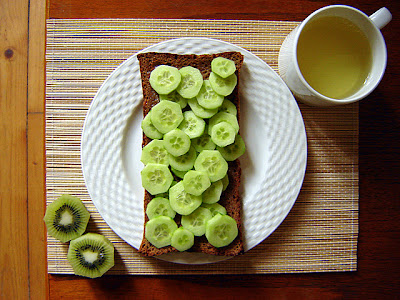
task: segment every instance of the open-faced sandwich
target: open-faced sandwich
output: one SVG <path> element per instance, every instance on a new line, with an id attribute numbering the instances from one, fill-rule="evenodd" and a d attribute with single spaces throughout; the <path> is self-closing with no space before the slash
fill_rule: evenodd
<path id="1" fill-rule="evenodd" d="M 181 251 L 199 252 L 216 255 L 233 256 L 243 253 L 243 244 L 241 214 L 241 199 L 239 191 L 241 180 L 241 167 L 238 159 L 245 151 L 245 146 L 239 131 L 240 103 L 239 98 L 239 76 L 243 61 L 243 55 L 238 52 L 225 52 L 216 54 L 194 55 L 182 55 L 150 52 L 137 54 L 140 66 L 143 94 L 143 137 L 141 161 L 145 165 L 141 173 L 142 183 L 145 190 L 144 201 L 145 218 L 143 239 L 139 251 L 143 255 L 152 256 Z"/>

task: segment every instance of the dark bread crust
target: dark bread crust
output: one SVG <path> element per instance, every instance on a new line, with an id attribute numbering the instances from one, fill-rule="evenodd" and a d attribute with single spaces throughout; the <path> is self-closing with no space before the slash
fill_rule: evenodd
<path id="1" fill-rule="evenodd" d="M 238 84 L 232 94 L 228 97 L 237 108 L 239 120 L 240 116 L 239 85 L 239 75 L 243 62 L 243 55 L 238 52 L 225 52 L 216 54 L 194 55 L 180 55 L 168 53 L 163 53 L 149 52 L 137 54 L 140 66 L 143 94 L 143 116 L 146 116 L 153 106 L 159 102 L 158 94 L 151 87 L 149 81 L 150 74 L 153 69 L 159 65 L 170 65 L 179 68 L 186 66 L 192 66 L 200 70 L 204 79 L 208 78 L 211 71 L 211 61 L 216 57 L 221 56 L 233 60 L 236 65 L 236 74 L 238 78 Z M 214 255 L 229 256 L 234 256 L 244 253 L 243 242 L 241 212 L 241 200 L 239 191 L 241 174 L 241 169 L 239 160 L 229 162 L 228 174 L 229 180 L 229 186 L 222 194 L 219 203 L 225 207 L 228 215 L 234 218 L 238 225 L 239 233 L 236 239 L 230 245 L 220 248 L 216 248 L 209 243 L 204 236 L 200 238 L 196 237 L 194 246 L 188 251 L 205 253 Z M 140 247 L 139 252 L 146 256 L 153 256 L 177 251 L 174 247 L 170 246 L 164 247 L 159 249 L 150 244 L 143 235 L 143 239 Z M 152 195 L 145 191 L 144 200 L 144 211 L 153 197 Z M 142 148 L 152 140 L 143 134 L 143 139 Z M 144 225 L 148 220 L 146 213 Z M 180 220 L 176 219 L 179 226 Z"/>

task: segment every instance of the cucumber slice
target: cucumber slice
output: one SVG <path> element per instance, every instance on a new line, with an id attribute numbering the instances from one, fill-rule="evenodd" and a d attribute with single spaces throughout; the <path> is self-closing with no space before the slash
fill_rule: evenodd
<path id="1" fill-rule="evenodd" d="M 177 183 L 177 184 L 170 188 L 169 193 L 170 205 L 178 214 L 183 215 L 188 215 L 200 206 L 202 202 L 202 197 L 193 195 L 185 191 L 184 186 L 182 181 Z"/>
<path id="2" fill-rule="evenodd" d="M 218 180 L 218 181 L 212 183 L 210 187 L 206 190 L 204 191 L 203 196 L 203 203 L 211 204 L 219 201 L 223 190 L 223 187 L 222 180 Z"/>
<path id="3" fill-rule="evenodd" d="M 201 206 L 206 208 L 209 209 L 212 214 L 212 216 L 216 216 L 214 215 L 219 214 L 226 215 L 227 213 L 226 209 L 221 205 L 219 203 L 215 203 L 209 204 L 203 202 Z"/>
<path id="4" fill-rule="evenodd" d="M 175 218 L 176 213 L 171 207 L 167 198 L 161 197 L 154 197 L 148 204 L 146 209 L 146 213 L 149 219 L 152 219 L 159 216 L 166 216 L 171 218 Z"/>
<path id="5" fill-rule="evenodd" d="M 217 57 L 212 60 L 211 65 L 211 71 L 224 78 L 225 78 L 231 75 L 236 71 L 236 67 L 235 62 L 226 58 L 222 57 Z"/>
<path id="6" fill-rule="evenodd" d="M 214 143 L 218 146 L 220 147 L 224 147 L 231 144 L 235 141 L 236 132 L 232 125 L 230 125 L 230 123 L 224 121 L 217 124 L 212 127 L 211 134 L 211 138 Z"/>
<path id="7" fill-rule="evenodd" d="M 213 109 L 218 108 L 222 105 L 224 98 L 224 97 L 216 93 L 213 89 L 209 80 L 204 80 L 203 83 L 202 88 L 201 88 L 199 93 L 196 97 L 197 100 L 199 104 L 203 107 L 207 109 Z"/>
<path id="8" fill-rule="evenodd" d="M 231 94 L 235 88 L 237 84 L 237 78 L 236 74 L 233 74 L 225 78 L 223 78 L 213 72 L 211 72 L 209 77 L 209 81 L 212 88 L 215 92 L 216 93 L 223 96 L 227 96 Z"/>
<path id="9" fill-rule="evenodd" d="M 190 147 L 189 151 L 183 155 L 179 156 L 177 156 L 169 155 L 169 162 L 172 168 L 179 171 L 187 171 L 193 168 L 197 155 L 196 151 L 194 147 Z"/>
<path id="10" fill-rule="evenodd" d="M 179 70 L 179 71 L 181 75 L 181 81 L 176 91 L 183 97 L 186 98 L 192 98 L 196 96 L 199 92 L 202 86 L 203 82 L 203 77 L 200 71 L 196 68 L 189 66 L 187 66 L 180 69 Z"/>
<path id="11" fill-rule="evenodd" d="M 208 129 L 208 133 L 211 137 L 213 126 L 221 122 L 227 122 L 232 125 L 232 127 L 235 129 L 236 135 L 239 131 L 239 124 L 236 116 L 233 115 L 229 113 L 223 112 L 219 112 L 209 120 Z"/>
<path id="12" fill-rule="evenodd" d="M 188 135 L 180 129 L 173 129 L 164 135 L 163 139 L 165 148 L 171 155 L 176 156 L 180 156 L 188 152 L 190 148 L 191 142 L 191 141 Z"/>
<path id="13" fill-rule="evenodd" d="M 189 170 L 184 176 L 183 180 L 184 190 L 193 195 L 200 196 L 206 189 L 210 187 L 211 183 L 207 173 L 199 171 Z"/>
<path id="14" fill-rule="evenodd" d="M 192 139 L 200 136 L 204 133 L 205 127 L 206 124 L 204 120 L 195 115 L 193 111 L 185 111 L 183 114 L 183 120 L 179 126 L 180 129 L 184 132 Z"/>
<path id="15" fill-rule="evenodd" d="M 162 101 L 157 104 L 151 109 L 151 120 L 156 129 L 160 132 L 164 134 L 178 127 L 178 125 L 183 121 L 183 116 L 181 108 L 179 104 L 174 102 L 168 101 Z"/>
<path id="16" fill-rule="evenodd" d="M 211 139 L 211 137 L 208 133 L 204 133 L 203 135 L 199 137 L 192 140 L 192 144 L 194 148 L 195 148 L 197 152 L 201 152 L 203 150 L 214 150 L 216 146 L 214 143 Z"/>
<path id="17" fill-rule="evenodd" d="M 152 219 L 147 222 L 145 226 L 145 238 L 153 245 L 158 248 L 161 248 L 170 245 L 173 232 L 178 228 L 177 224 L 172 218 L 165 216 L 159 216 Z"/>
<path id="18" fill-rule="evenodd" d="M 227 188 L 229 184 L 229 178 L 227 173 L 224 178 L 221 179 L 223 186 L 223 190 L 224 192 Z"/>
<path id="19" fill-rule="evenodd" d="M 206 223 L 212 218 L 212 214 L 209 209 L 202 207 L 198 207 L 195 211 L 188 215 L 182 216 L 181 221 L 182 227 L 185 228 L 190 231 L 196 236 L 201 236 L 205 234 L 206 228 Z"/>
<path id="20" fill-rule="evenodd" d="M 181 75 L 178 69 L 174 67 L 166 65 L 159 65 L 151 72 L 149 80 L 151 87 L 159 94 L 168 94 L 175 90 L 179 85 L 181 81 Z"/>
<path id="21" fill-rule="evenodd" d="M 163 136 L 163 134 L 156 129 L 151 120 L 151 111 L 149 111 L 149 112 L 144 118 L 141 124 L 141 127 L 143 131 L 146 136 L 152 139 L 161 139 Z"/>
<path id="22" fill-rule="evenodd" d="M 179 227 L 172 235 L 171 241 L 171 245 L 179 251 L 181 252 L 190 249 L 194 244 L 194 234 L 190 231 L 182 227 Z"/>
<path id="23" fill-rule="evenodd" d="M 161 94 L 159 96 L 160 101 L 169 101 L 177 103 L 180 105 L 181 109 L 183 109 L 187 106 L 188 102 L 188 100 L 184 98 L 175 91 L 165 95 Z"/>
<path id="24" fill-rule="evenodd" d="M 220 108 L 219 109 L 220 112 L 224 112 L 229 113 L 235 116 L 237 116 L 237 109 L 235 105 L 229 100 L 225 98 Z"/>
<path id="25" fill-rule="evenodd" d="M 190 98 L 192 99 L 188 99 L 188 103 L 194 114 L 199 117 L 203 119 L 208 119 L 215 115 L 218 111 L 218 108 L 211 109 L 207 109 L 201 106 L 198 102 L 196 98 Z"/>
<path id="26" fill-rule="evenodd" d="M 206 225 L 206 230 L 205 235 L 209 243 L 215 247 L 220 248 L 218 247 L 223 247 L 228 245 L 237 237 L 238 233 L 238 229 L 236 221 L 231 217 L 227 215 L 217 214 L 209 220 Z"/>
<path id="27" fill-rule="evenodd" d="M 171 167 L 171 170 L 173 174 L 179 178 L 183 179 L 185 174 L 187 173 L 187 171 L 183 171 L 175 170 L 177 169 Z"/>
<path id="28" fill-rule="evenodd" d="M 237 134 L 234 143 L 225 147 L 217 147 L 217 149 L 225 159 L 227 161 L 233 161 L 235 160 L 245 153 L 245 148 L 246 150 L 245 144 L 241 136 Z"/>
<path id="29" fill-rule="evenodd" d="M 155 195 L 163 193 L 167 191 L 170 187 L 173 180 L 173 177 L 169 169 L 166 165 L 150 163 L 148 163 L 141 172 L 142 185 L 150 194 Z"/>
<path id="30" fill-rule="evenodd" d="M 217 181 L 223 178 L 227 173 L 228 168 L 228 164 L 219 151 L 215 150 L 203 150 L 198 156 L 194 164 L 195 171 L 203 171 L 207 173 L 209 177 L 211 182 Z"/>
<path id="31" fill-rule="evenodd" d="M 165 144 L 163 140 L 152 140 L 151 142 L 144 147 L 143 147 L 141 155 L 141 162 L 146 165 L 149 163 L 154 163 L 158 164 L 169 165 L 169 155 L 167 150 L 164 146 Z"/>

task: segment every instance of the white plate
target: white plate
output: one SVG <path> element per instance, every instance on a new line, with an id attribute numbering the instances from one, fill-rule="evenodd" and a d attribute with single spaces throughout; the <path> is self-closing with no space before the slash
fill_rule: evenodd
<path id="1" fill-rule="evenodd" d="M 307 154 L 306 133 L 301 113 L 293 96 L 279 76 L 263 61 L 248 51 L 234 45 L 217 40 L 204 38 L 184 38 L 166 41 L 146 48 L 141 52 L 167 52 L 179 54 L 207 54 L 228 51 L 239 51 L 245 56 L 240 78 L 241 102 L 241 134 L 245 141 L 247 148 L 246 154 L 240 158 L 242 169 L 242 183 L 244 246 L 245 252 L 254 247 L 265 239 L 280 225 L 291 209 L 299 193 L 305 173 Z M 88 191 L 93 202 L 101 215 L 115 233 L 137 250 L 140 246 L 143 234 L 143 199 L 144 191 L 141 185 L 140 171 L 144 167 L 140 161 L 142 134 L 140 126 L 142 118 L 142 92 L 139 65 L 136 54 L 124 62 L 107 78 L 92 101 L 84 125 L 81 146 L 81 157 L 83 172 Z M 195 264 L 209 263 L 227 259 L 226 257 L 188 253 L 171 253 L 158 258 L 178 263 Z"/>

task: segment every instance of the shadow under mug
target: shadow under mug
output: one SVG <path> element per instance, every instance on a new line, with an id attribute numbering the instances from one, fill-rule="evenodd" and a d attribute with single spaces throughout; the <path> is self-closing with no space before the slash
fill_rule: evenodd
<path id="1" fill-rule="evenodd" d="M 319 106 L 331 106 L 352 103 L 361 100 L 367 96 L 377 87 L 383 76 L 386 68 L 387 58 L 387 51 L 385 41 L 380 30 L 382 28 L 390 22 L 392 18 L 391 14 L 387 8 L 382 8 L 369 17 L 358 9 L 344 5 L 330 5 L 322 8 L 311 14 L 286 37 L 280 49 L 278 61 L 279 74 L 299 101 L 310 105 Z M 365 35 L 370 43 L 372 58 L 371 70 L 368 77 L 362 87 L 352 95 L 342 99 L 336 99 L 325 96 L 315 90 L 305 79 L 300 70 L 297 58 L 297 47 L 300 35 L 306 24 L 318 17 L 324 16 L 335 16 L 342 17 L 350 21 L 358 27 Z"/>

